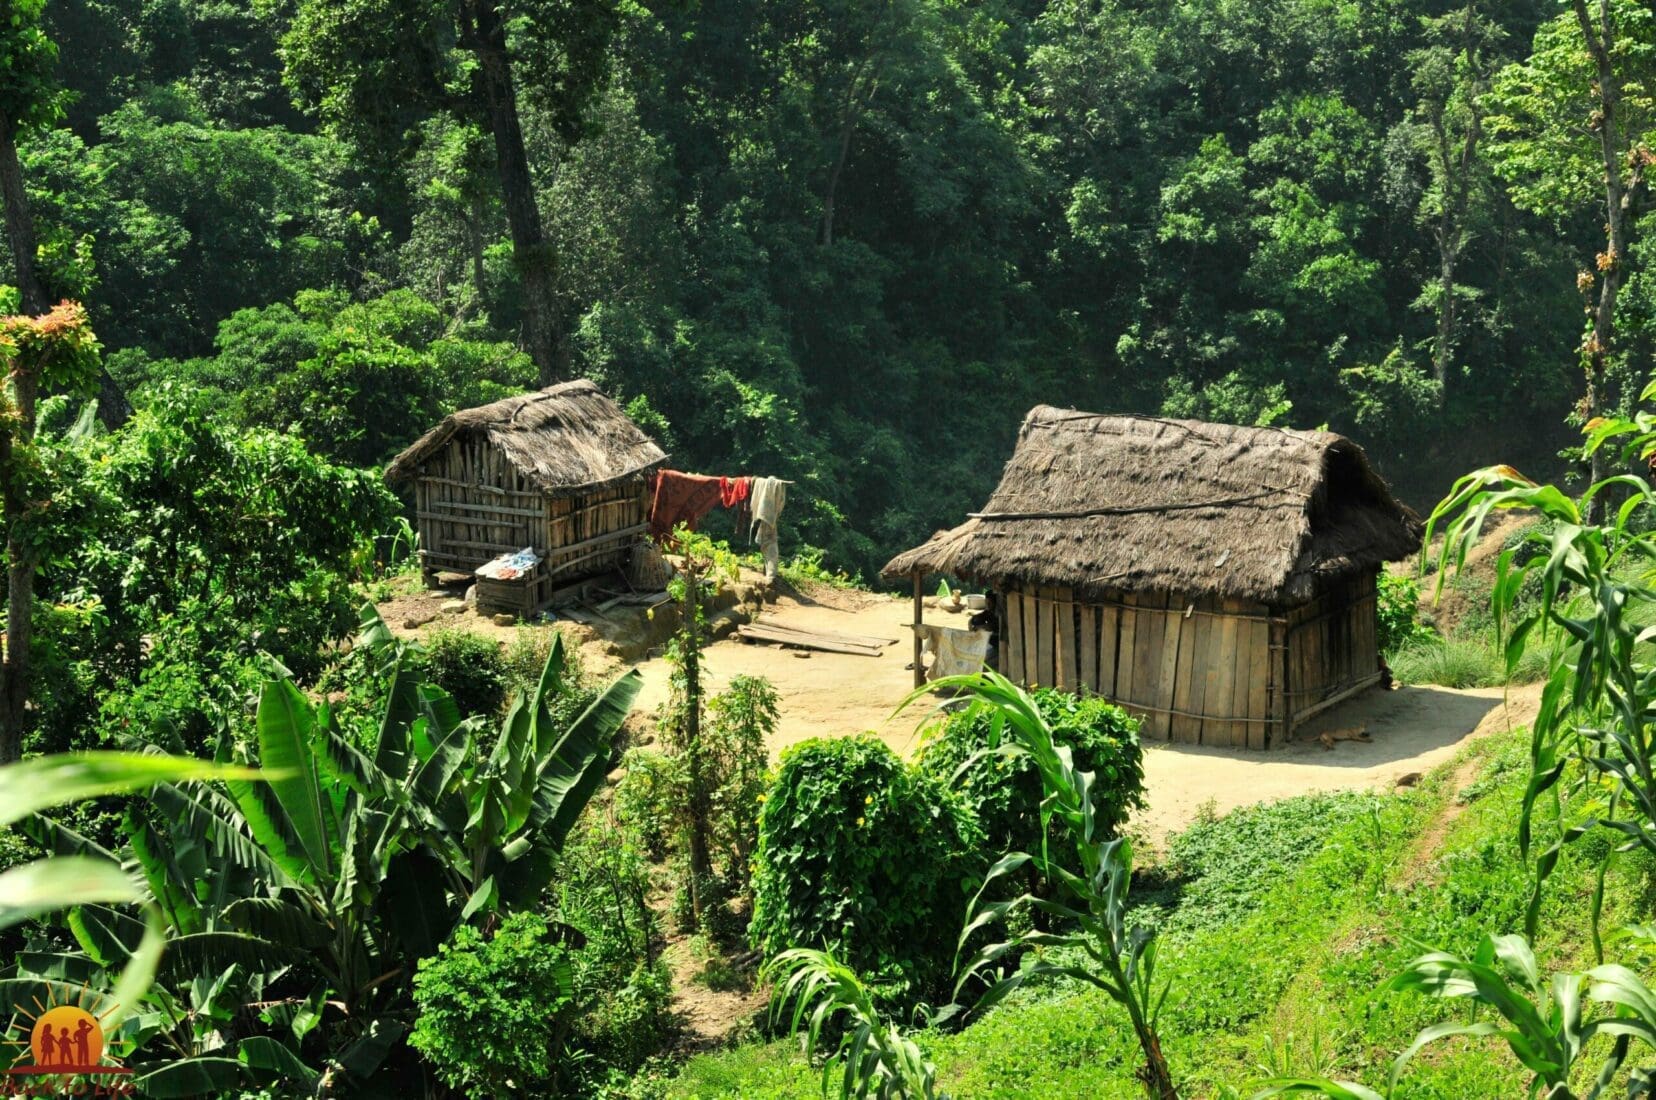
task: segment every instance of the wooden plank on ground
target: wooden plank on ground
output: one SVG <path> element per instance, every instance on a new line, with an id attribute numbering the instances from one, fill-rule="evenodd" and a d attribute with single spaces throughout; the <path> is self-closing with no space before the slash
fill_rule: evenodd
<path id="1" fill-rule="evenodd" d="M 878 657 L 883 654 L 880 648 L 856 645 L 835 641 L 828 637 L 773 630 L 761 624 L 743 624 L 736 627 L 739 637 L 753 641 L 770 642 L 792 647 L 861 656 Z"/>
<path id="2" fill-rule="evenodd" d="M 1078 691 L 1080 686 L 1078 671 L 1079 654 L 1075 623 L 1076 619 L 1072 588 L 1061 587 L 1053 589 L 1056 632 L 1055 684 L 1064 690 L 1073 693 Z"/>
<path id="3" fill-rule="evenodd" d="M 899 639 L 838 633 L 834 632 L 811 630 L 767 620 L 763 624 L 768 630 L 828 639 L 839 642 L 875 648 L 896 644 Z"/>

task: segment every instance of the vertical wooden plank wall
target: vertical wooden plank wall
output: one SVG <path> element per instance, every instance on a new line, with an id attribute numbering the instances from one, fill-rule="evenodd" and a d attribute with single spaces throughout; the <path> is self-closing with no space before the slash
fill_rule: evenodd
<path id="1" fill-rule="evenodd" d="M 1280 739 L 1283 698 L 1278 665 L 1281 626 L 1269 608 L 1243 601 L 1188 598 L 1156 592 L 1112 592 L 1092 597 L 1063 587 L 1010 587 L 1002 592 L 1003 670 L 1026 685 L 1091 691 L 1116 701 L 1141 718 L 1143 736 L 1187 743 L 1262 748 Z"/>
<path id="2" fill-rule="evenodd" d="M 1377 676 L 1380 665 L 1377 637 L 1377 569 L 1328 583 L 1313 600 L 1286 613 L 1287 716 L 1291 727 L 1319 705 Z"/>
<path id="3" fill-rule="evenodd" d="M 529 546 L 546 555 L 545 570 L 580 555 L 601 551 L 564 571 L 561 579 L 572 579 L 625 565 L 635 540 L 621 539 L 613 547 L 589 545 L 560 556 L 557 549 L 644 524 L 648 506 L 647 485 L 638 479 L 572 497 L 548 498 L 484 439 L 456 439 L 424 465 L 416 482 L 416 521 L 429 568 L 470 570 L 496 556 Z"/>

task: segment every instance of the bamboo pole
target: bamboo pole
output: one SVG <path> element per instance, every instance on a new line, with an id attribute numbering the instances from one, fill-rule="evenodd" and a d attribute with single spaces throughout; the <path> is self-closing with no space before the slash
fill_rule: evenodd
<path id="1" fill-rule="evenodd" d="M 922 580 L 920 572 L 916 571 L 912 574 L 913 592 L 913 666 L 914 686 L 919 688 L 925 685 L 925 674 L 923 664 L 923 644 L 922 639 L 923 611 Z"/>

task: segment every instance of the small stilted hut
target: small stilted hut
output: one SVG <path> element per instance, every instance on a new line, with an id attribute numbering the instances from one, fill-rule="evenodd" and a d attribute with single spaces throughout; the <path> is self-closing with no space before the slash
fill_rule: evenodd
<path id="1" fill-rule="evenodd" d="M 1101 693 L 1142 717 L 1144 734 L 1182 742 L 1263 748 L 1289 739 L 1297 724 L 1381 680 L 1383 672 L 1376 631 L 1377 575 L 1384 562 L 1406 558 L 1420 546 L 1422 523 L 1391 494 L 1356 443 L 1333 433 L 1254 428 L 1136 416 L 1096 415 L 1041 406 L 1029 412 L 998 487 L 982 511 L 886 564 L 885 578 L 913 578 L 917 623 L 922 580 L 933 573 L 962 577 L 992 589 L 998 616 L 997 670 L 1018 682 Z"/>
<path id="2" fill-rule="evenodd" d="M 413 484 L 423 566 L 429 575 L 441 570 L 469 572 L 503 554 L 532 547 L 542 560 L 532 572 L 492 593 L 495 603 L 526 614 L 545 606 L 555 589 L 585 577 L 623 567 L 645 534 L 649 505 L 649 478 L 668 456 L 590 381 L 582 379 L 453 413 L 416 441 L 387 467 L 388 481 Z"/>

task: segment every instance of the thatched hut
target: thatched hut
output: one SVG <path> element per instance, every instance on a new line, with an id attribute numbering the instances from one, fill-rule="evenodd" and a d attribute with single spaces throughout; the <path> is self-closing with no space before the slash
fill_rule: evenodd
<path id="1" fill-rule="evenodd" d="M 391 482 L 413 482 L 423 565 L 429 575 L 440 570 L 471 571 L 498 556 L 531 546 L 543 559 L 532 575 L 519 578 L 512 597 L 495 591 L 495 599 L 527 614 L 545 605 L 556 588 L 588 576 L 623 567 L 646 531 L 649 477 L 666 461 L 666 454 L 591 382 L 581 379 L 453 413 L 411 445 L 388 466 L 385 477 Z"/>
<path id="2" fill-rule="evenodd" d="M 1029 412 L 998 487 L 981 513 L 887 563 L 883 576 L 913 578 L 917 617 L 923 576 L 955 575 L 988 586 L 998 596 L 998 670 L 1022 683 L 1085 689 L 1110 697 L 1143 717 L 1145 734 L 1185 742 L 1262 748 L 1288 739 L 1299 722 L 1382 679 L 1376 627 L 1377 573 L 1384 562 L 1406 558 L 1420 547 L 1420 518 L 1394 498 L 1356 443 L 1331 433 L 1253 428 L 1147 417 L 1088 414 L 1042 406 Z"/>

